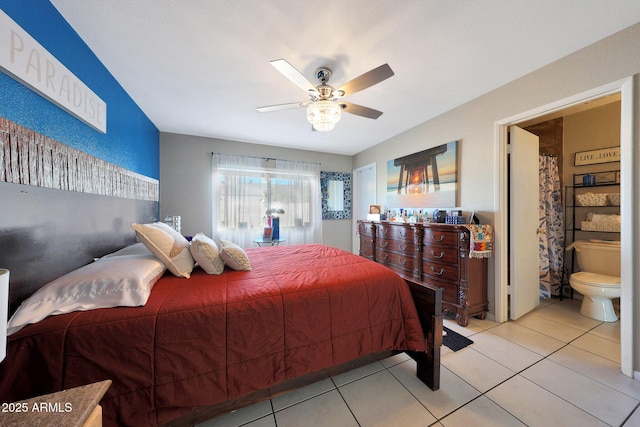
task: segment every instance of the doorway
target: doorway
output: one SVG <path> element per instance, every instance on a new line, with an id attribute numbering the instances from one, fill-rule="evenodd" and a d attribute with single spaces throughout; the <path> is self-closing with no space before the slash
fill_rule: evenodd
<path id="1" fill-rule="evenodd" d="M 510 223 L 508 205 L 508 169 L 507 140 L 508 126 L 520 124 L 587 103 L 618 93 L 621 97 L 621 128 L 620 145 L 621 159 L 620 166 L 621 172 L 620 176 L 622 205 L 626 207 L 622 220 L 621 248 L 624 255 L 621 268 L 622 284 L 621 310 L 626 314 L 621 319 L 621 366 L 623 374 L 633 377 L 633 359 L 634 299 L 633 279 L 637 274 L 637 269 L 632 261 L 639 255 L 634 253 L 633 241 L 637 233 L 634 227 L 634 219 L 638 214 L 638 208 L 631 202 L 635 200 L 632 168 L 635 151 L 633 144 L 633 78 L 630 77 L 548 105 L 496 122 L 495 145 L 497 177 L 495 181 L 496 213 L 495 227 L 496 231 L 495 294 L 495 317 L 498 322 L 508 321 L 509 293 L 509 250 L 507 242 Z"/>
<path id="2" fill-rule="evenodd" d="M 357 220 L 362 219 L 366 219 L 369 211 L 369 206 L 376 203 L 377 194 L 376 189 L 376 164 L 373 163 L 368 165 L 358 168 L 353 171 L 353 216 L 353 236 L 356 236 L 358 232 L 357 224 Z M 356 237 L 352 238 L 352 249 L 354 254 L 359 254 L 359 247 L 360 239 Z"/>

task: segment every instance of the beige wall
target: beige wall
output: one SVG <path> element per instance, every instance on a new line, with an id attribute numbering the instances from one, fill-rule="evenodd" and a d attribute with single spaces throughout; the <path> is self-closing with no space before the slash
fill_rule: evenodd
<path id="1" fill-rule="evenodd" d="M 352 172 L 352 156 L 347 156 L 281 148 L 225 140 L 166 133 L 160 134 L 160 218 L 170 215 L 180 215 L 182 219 L 182 234 L 191 235 L 200 232 L 212 236 L 211 215 L 211 153 L 216 152 L 303 161 L 318 162 L 322 164 L 321 170 L 337 172 Z M 351 252 L 351 220 L 324 220 L 323 225 L 323 243 L 346 250 Z"/>
<path id="2" fill-rule="evenodd" d="M 575 183 L 581 184 L 581 174 L 620 170 L 620 162 L 615 162 L 578 166 L 574 165 L 575 153 L 585 151 L 620 146 L 621 103 L 617 101 L 609 104 L 578 113 L 565 116 L 563 129 L 564 177 L 564 183 L 569 186 L 574 180 L 574 174 L 578 174 Z M 569 232 L 565 238 L 567 243 L 584 238 L 619 240 L 620 234 L 590 232 L 586 234 L 582 232 L 573 233 Z M 619 207 L 605 207 L 601 208 L 576 208 L 575 213 L 575 221 L 576 227 L 580 227 L 580 222 L 586 219 L 587 214 L 592 211 L 603 214 L 614 214 L 619 212 Z M 582 194 L 586 192 L 597 193 L 618 193 L 620 190 L 619 186 L 604 186 L 602 187 L 589 187 L 588 189 L 578 190 L 576 194 Z M 603 175 L 597 175 L 598 179 L 615 180 L 615 173 L 608 173 Z M 572 202 L 572 195 L 568 193 L 569 199 L 568 203 Z M 571 209 L 566 214 L 571 215 Z"/>
<path id="3" fill-rule="evenodd" d="M 582 166 L 574 166 L 574 154 L 578 152 L 611 147 L 620 145 L 620 101 L 564 117 L 563 135 L 564 155 L 564 175 L 566 184 L 570 184 L 574 173 L 579 174 L 615 170 L 619 170 L 620 166 L 619 162 L 606 163 Z"/>
<path id="4" fill-rule="evenodd" d="M 499 211 L 499 197 L 496 193 L 499 167 L 497 163 L 496 123 L 631 76 L 636 76 L 640 71 L 640 23 L 629 28 L 469 102 L 440 116 L 419 125 L 354 157 L 354 168 L 371 163 L 377 163 L 378 200 L 385 201 L 386 162 L 391 159 L 419 151 L 454 140 L 460 140 L 459 167 L 459 205 L 464 210 L 476 209 L 482 222 L 495 223 L 498 216 L 503 223 L 507 213 Z M 634 219 L 634 230 L 630 238 L 636 251 L 640 244 L 640 228 L 637 195 L 634 200 L 628 202 L 630 212 L 624 213 Z M 490 310 L 494 312 L 496 286 L 494 273 L 496 268 L 495 257 L 490 260 L 489 288 Z M 638 90 L 636 85 L 634 103 L 634 146 L 638 146 Z M 640 330 L 640 301 L 636 297 L 633 303 L 635 313 L 634 326 L 636 331 Z M 634 368 L 637 372 L 640 367 L 640 341 L 636 340 L 634 347 Z M 635 167 L 630 176 L 636 189 L 640 188 L 639 177 Z M 637 290 L 640 273 L 636 267 L 633 272 L 633 287 Z M 634 164 L 638 164 L 639 150 L 635 149 L 633 156 Z M 496 235 L 496 240 L 503 243 L 506 236 Z"/>

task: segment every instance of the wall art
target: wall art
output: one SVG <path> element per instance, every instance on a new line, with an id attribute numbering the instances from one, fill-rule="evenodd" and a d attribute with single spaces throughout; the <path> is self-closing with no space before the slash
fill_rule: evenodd
<path id="1" fill-rule="evenodd" d="M 393 160 L 387 161 L 387 207 L 392 208 L 405 208 L 452 207 L 457 205 L 457 183 L 458 179 L 457 166 L 458 141 L 454 141 Z"/>
<path id="2" fill-rule="evenodd" d="M 620 162 L 620 146 L 612 147 L 593 150 L 578 152 L 575 153 L 574 162 L 574 166 L 579 166 L 615 162 Z"/>

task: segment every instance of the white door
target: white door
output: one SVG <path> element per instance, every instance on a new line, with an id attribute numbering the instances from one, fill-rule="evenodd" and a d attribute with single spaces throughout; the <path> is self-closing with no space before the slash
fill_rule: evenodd
<path id="1" fill-rule="evenodd" d="M 353 175 L 353 195 L 354 195 L 352 216 L 353 220 L 353 253 L 359 254 L 359 238 L 357 235 L 357 219 L 366 219 L 371 204 L 376 204 L 376 164 L 374 163 L 354 170 Z"/>
<path id="2" fill-rule="evenodd" d="M 539 305 L 539 254 L 538 250 L 539 200 L 539 137 L 516 126 L 510 126 L 510 176 L 509 225 L 509 259 L 510 319 L 514 320 L 524 315 Z"/>

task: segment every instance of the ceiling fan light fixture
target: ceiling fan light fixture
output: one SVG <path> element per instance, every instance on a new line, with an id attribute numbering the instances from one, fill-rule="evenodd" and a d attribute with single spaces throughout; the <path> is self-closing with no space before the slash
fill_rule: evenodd
<path id="1" fill-rule="evenodd" d="M 342 110 L 341 106 L 337 102 L 328 100 L 322 100 L 311 103 L 307 108 L 307 119 L 313 126 L 316 131 L 329 131 L 333 129 L 341 117 Z"/>

